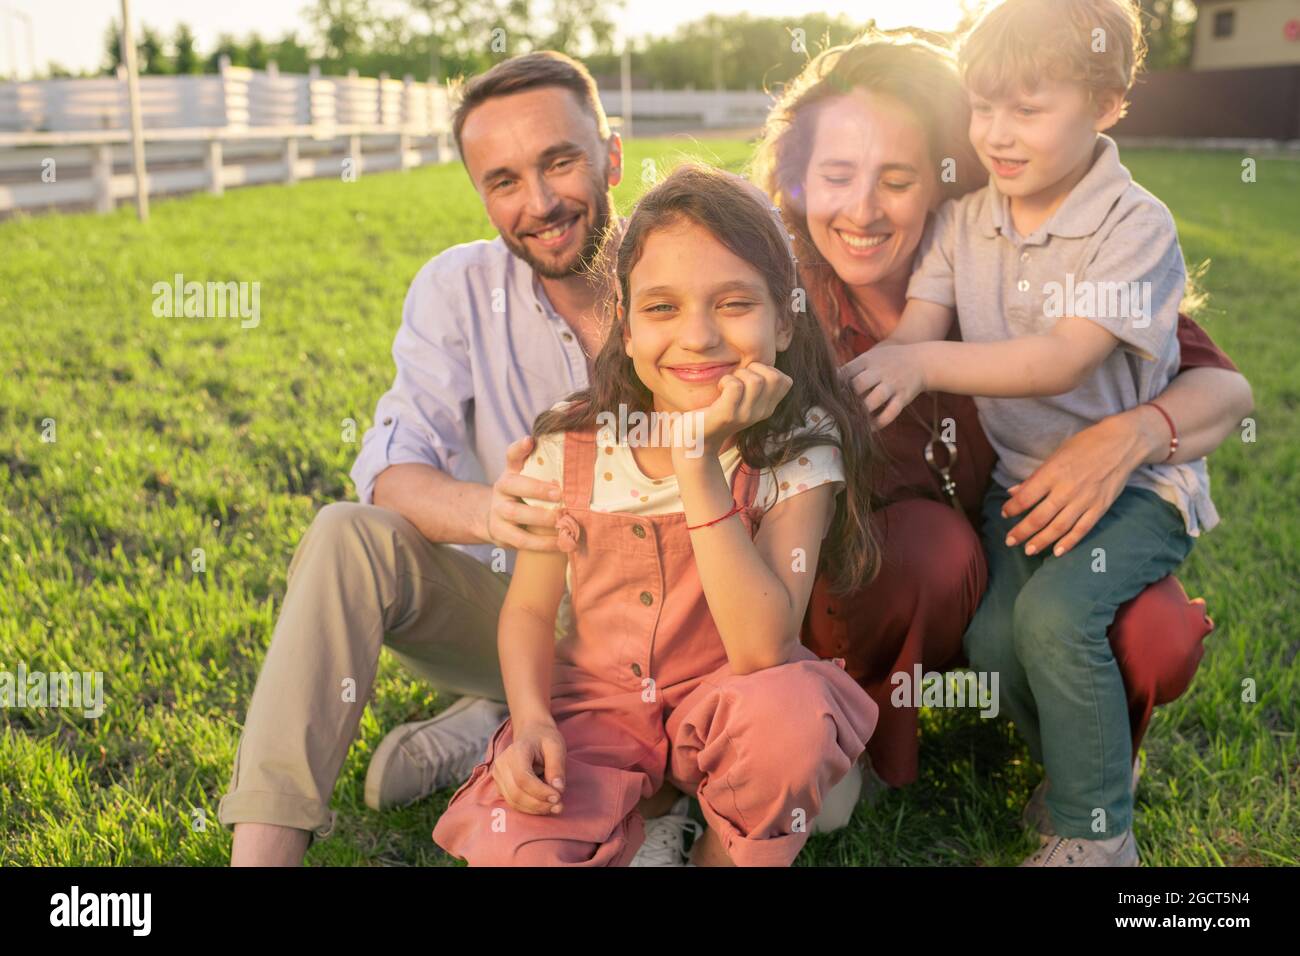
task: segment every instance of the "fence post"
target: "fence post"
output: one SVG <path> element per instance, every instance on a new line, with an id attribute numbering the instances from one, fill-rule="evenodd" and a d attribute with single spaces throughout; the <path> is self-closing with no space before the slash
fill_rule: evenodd
<path id="1" fill-rule="evenodd" d="M 348 136 L 348 156 L 351 162 L 351 166 L 354 177 L 359 179 L 362 171 L 362 163 L 361 136 L 355 133 Z"/>
<path id="2" fill-rule="evenodd" d="M 398 121 L 401 131 L 398 138 L 399 162 L 399 169 L 405 171 L 408 167 L 409 131 L 414 124 L 413 118 L 414 80 L 412 75 L 408 73 L 403 78 L 403 86 L 400 111 Z"/>
<path id="3" fill-rule="evenodd" d="M 223 145 L 219 139 L 214 138 L 208 141 L 205 159 L 205 172 L 208 182 L 208 190 L 212 195 L 219 196 L 224 195 L 223 158 Z"/>
<path id="4" fill-rule="evenodd" d="M 285 138 L 283 157 L 284 155 L 285 172 L 284 183 L 289 184 L 296 183 L 298 179 L 296 169 L 298 158 L 298 142 L 296 136 L 290 135 Z"/>
<path id="5" fill-rule="evenodd" d="M 92 167 L 92 179 L 94 186 L 96 211 L 100 213 L 112 212 L 115 204 L 112 189 L 112 148 L 110 144 L 105 143 L 92 147 L 93 162 Z"/>
<path id="6" fill-rule="evenodd" d="M 230 57 L 226 54 L 222 54 L 218 61 L 218 71 L 221 107 L 222 125 L 228 127 L 231 123 L 229 107 L 228 86 L 229 81 L 227 75 L 231 65 Z"/>
<path id="7" fill-rule="evenodd" d="M 313 135 L 317 136 L 321 125 L 317 117 L 318 107 L 313 90 L 313 86 L 320 78 L 320 65 L 312 63 L 309 67 L 306 89 L 307 122 L 313 129 Z"/>

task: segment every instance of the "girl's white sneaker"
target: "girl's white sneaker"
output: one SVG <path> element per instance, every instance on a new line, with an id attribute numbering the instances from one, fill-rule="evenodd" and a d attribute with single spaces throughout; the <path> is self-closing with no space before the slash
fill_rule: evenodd
<path id="1" fill-rule="evenodd" d="M 695 839 L 703 833 L 703 827 L 689 816 L 690 796 L 682 795 L 667 814 L 645 820 L 645 841 L 635 854 L 629 866 L 636 867 L 681 867 L 687 865 L 685 841 L 685 832 L 690 831 Z"/>

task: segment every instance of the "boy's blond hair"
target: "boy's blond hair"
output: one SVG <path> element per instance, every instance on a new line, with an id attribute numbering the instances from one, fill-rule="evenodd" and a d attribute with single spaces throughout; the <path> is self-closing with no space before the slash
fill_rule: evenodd
<path id="1" fill-rule="evenodd" d="M 1080 83 L 1088 90 L 1091 100 L 1106 92 L 1128 93 L 1146 55 L 1146 46 L 1141 27 L 1140 10 L 1136 0 L 1004 0 L 988 5 L 960 43 L 958 65 L 967 88 L 987 98 L 998 99 L 1035 89 L 1043 79 Z M 1120 117 L 1127 113 L 1127 100 L 1121 106 Z"/>

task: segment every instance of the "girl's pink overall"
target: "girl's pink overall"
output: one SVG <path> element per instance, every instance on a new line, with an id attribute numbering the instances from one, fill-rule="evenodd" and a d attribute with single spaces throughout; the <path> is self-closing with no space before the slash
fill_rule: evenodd
<path id="1" fill-rule="evenodd" d="M 455 795 L 432 834 L 439 846 L 474 865 L 627 865 L 645 838 L 638 801 L 657 792 L 665 779 L 698 798 L 704 816 L 737 865 L 789 866 L 803 846 L 824 794 L 846 774 L 864 749 L 877 721 L 877 706 L 836 661 L 822 660 L 799 644 L 791 662 L 744 675 L 733 674 L 705 599 L 683 513 L 648 516 L 592 511 L 589 506 L 596 467 L 593 433 L 567 433 L 564 445 L 563 504 L 556 522 L 571 551 L 574 632 L 556 646 L 551 709 L 567 747 L 561 815 L 520 813 L 504 802 L 490 773 L 490 762 L 512 742 L 509 720 L 494 734 L 485 759 Z M 762 514 L 753 504 L 759 477 L 742 463 L 733 476 L 733 496 L 752 537 Z"/>

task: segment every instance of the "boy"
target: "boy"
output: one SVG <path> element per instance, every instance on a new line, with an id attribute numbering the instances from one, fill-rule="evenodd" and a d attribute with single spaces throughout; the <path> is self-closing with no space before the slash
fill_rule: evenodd
<path id="1" fill-rule="evenodd" d="M 1144 49 L 1135 0 L 1007 0 L 984 14 L 964 40 L 958 61 L 973 105 L 969 137 L 990 177 L 988 186 L 940 208 L 918 254 L 905 312 L 895 334 L 870 351 L 856 388 L 873 387 L 865 404 L 885 425 L 923 389 L 972 395 L 999 459 L 982 514 L 990 584 L 963 641 L 972 668 L 999 673 L 1002 703 L 1047 775 L 1033 799 L 1044 799 L 1051 818 L 1040 847 L 1022 866 L 1132 866 L 1139 860 L 1132 832 L 1132 752 L 1124 686 L 1105 634 L 1118 606 L 1176 568 L 1190 550 L 1193 537 L 1217 524 L 1203 459 L 1179 464 L 1175 422 L 1153 401 L 1179 367 L 1176 322 L 1186 275 L 1173 221 L 1165 206 L 1133 182 L 1106 130 L 1120 118 Z M 1022 552 L 1003 541 L 1014 522 L 1001 514 L 1011 488 L 1028 477 L 1066 438 L 1110 414 L 1142 405 L 1165 420 L 1172 436 L 1167 454 L 1140 466 L 1080 546 L 1063 555 L 1036 554 L 1032 540 Z M 956 309 L 963 342 L 945 342 Z"/>

